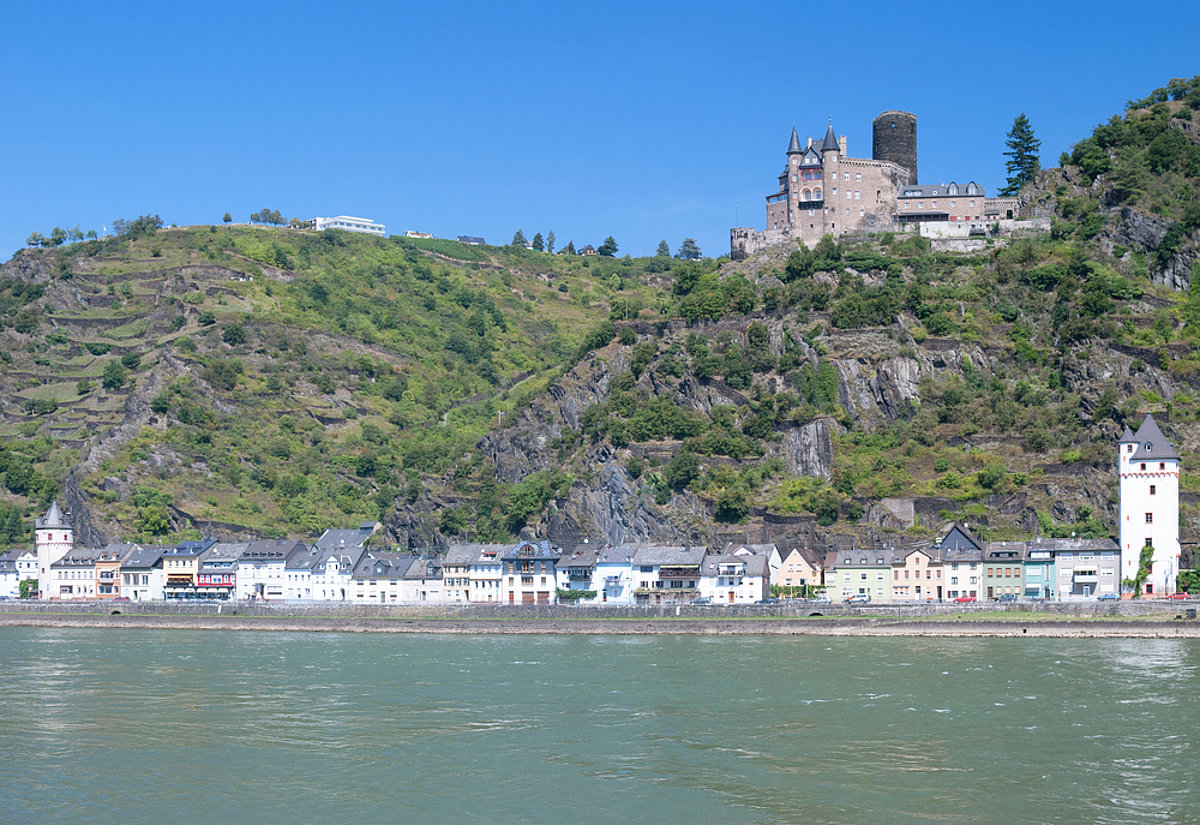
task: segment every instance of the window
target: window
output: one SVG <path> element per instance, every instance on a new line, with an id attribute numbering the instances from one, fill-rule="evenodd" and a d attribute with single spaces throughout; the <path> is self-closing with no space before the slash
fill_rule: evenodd
<path id="1" fill-rule="evenodd" d="M 859 190 L 855 190 L 854 195 L 854 199 L 856 200 L 860 200 L 861 198 L 861 191 Z"/>
<path id="2" fill-rule="evenodd" d="M 856 173 L 855 177 L 855 181 L 857 182 L 861 182 L 862 178 L 861 173 Z"/>
<path id="3" fill-rule="evenodd" d="M 1149 495 L 1153 496 L 1156 495 L 1156 485 L 1150 485 L 1149 490 Z"/>
<path id="4" fill-rule="evenodd" d="M 1160 470 L 1165 470 L 1165 462 L 1160 462 L 1159 469 Z"/>
<path id="5" fill-rule="evenodd" d="M 849 181 L 850 179 L 850 174 L 848 171 L 844 173 L 844 180 Z"/>
<path id="6" fill-rule="evenodd" d="M 1141 471 L 1145 471 L 1146 469 L 1146 465 L 1145 463 L 1141 463 L 1140 465 L 1140 469 Z"/>
<path id="7" fill-rule="evenodd" d="M 1145 515 L 1145 524 L 1153 524 L 1153 513 L 1147 512 Z"/>

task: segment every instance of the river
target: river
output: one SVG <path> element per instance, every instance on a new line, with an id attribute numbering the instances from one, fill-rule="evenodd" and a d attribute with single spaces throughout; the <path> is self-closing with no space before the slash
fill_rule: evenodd
<path id="1" fill-rule="evenodd" d="M 851 638 L 655 636 L 471 636 L 101 629 L 1 628 L 0 749 L 8 775 L 0 793 L 0 821 L 98 823 L 602 823 L 646 821 L 673 823 L 1199 823 L 1200 640 Z"/>

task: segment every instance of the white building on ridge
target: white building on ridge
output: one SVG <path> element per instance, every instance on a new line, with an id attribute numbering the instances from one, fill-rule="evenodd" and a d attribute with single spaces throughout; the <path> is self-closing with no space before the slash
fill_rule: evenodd
<path id="1" fill-rule="evenodd" d="M 365 233 L 383 237 L 386 233 L 386 228 L 384 224 L 378 223 L 371 219 L 342 215 L 331 217 L 315 217 L 308 222 L 309 228 L 319 231 L 327 229 L 340 229 L 345 231 Z"/>

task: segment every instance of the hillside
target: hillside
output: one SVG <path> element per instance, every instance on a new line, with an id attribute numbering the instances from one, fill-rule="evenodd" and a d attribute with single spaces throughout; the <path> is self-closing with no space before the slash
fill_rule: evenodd
<path id="1" fill-rule="evenodd" d="M 415 548 L 438 547 L 457 537 L 495 541 L 529 529 L 566 544 L 579 539 L 717 541 L 730 537 L 869 543 L 887 533 L 928 535 L 950 520 L 964 520 L 988 538 L 1111 533 L 1115 522 L 1114 444 L 1123 426 L 1153 411 L 1190 466 L 1200 441 L 1200 300 L 1191 294 L 1193 268 L 1200 257 L 1200 214 L 1194 206 L 1200 163 L 1200 84 L 1174 82 L 1094 131 L 1021 195 L 1032 213 L 1055 217 L 1051 234 L 932 245 L 919 237 L 891 235 L 824 241 L 813 250 L 780 247 L 743 262 L 583 258 L 512 249 L 249 227 L 156 228 L 140 221 L 127 236 L 20 253 L 0 270 L 0 358 L 4 358 L 4 527 L 60 491 L 96 536 L 161 538 L 188 530 L 240 535 L 308 532 L 326 524 L 383 518 L 388 539 Z M 1200 473 L 1184 472 L 1184 539 L 1195 535 Z"/>

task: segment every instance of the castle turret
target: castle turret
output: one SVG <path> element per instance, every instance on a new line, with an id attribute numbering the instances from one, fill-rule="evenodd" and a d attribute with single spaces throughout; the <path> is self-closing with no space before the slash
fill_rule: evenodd
<path id="1" fill-rule="evenodd" d="M 800 144 L 797 131 L 795 126 L 793 126 L 787 154 L 789 155 L 801 153 L 804 151 Z"/>
<path id="2" fill-rule="evenodd" d="M 38 599 L 52 598 L 50 574 L 51 565 L 59 561 L 73 549 L 74 541 L 73 530 L 69 522 L 69 517 L 63 514 L 55 500 L 44 516 L 35 520 L 35 548 L 38 559 Z"/>
<path id="3" fill-rule="evenodd" d="M 1127 427 L 1118 443 L 1119 503 L 1119 534 L 1122 579 L 1134 579 L 1138 572 L 1141 550 L 1148 545 L 1153 547 L 1151 569 L 1142 589 L 1148 596 L 1174 592 L 1181 553 L 1179 539 L 1179 490 L 1180 456 L 1161 431 L 1152 416 L 1148 415 L 1135 435 Z"/>
<path id="4" fill-rule="evenodd" d="M 909 174 L 908 185 L 918 184 L 916 116 L 907 112 L 891 110 L 882 113 L 873 120 L 873 159 L 893 162 L 907 170 Z"/>

